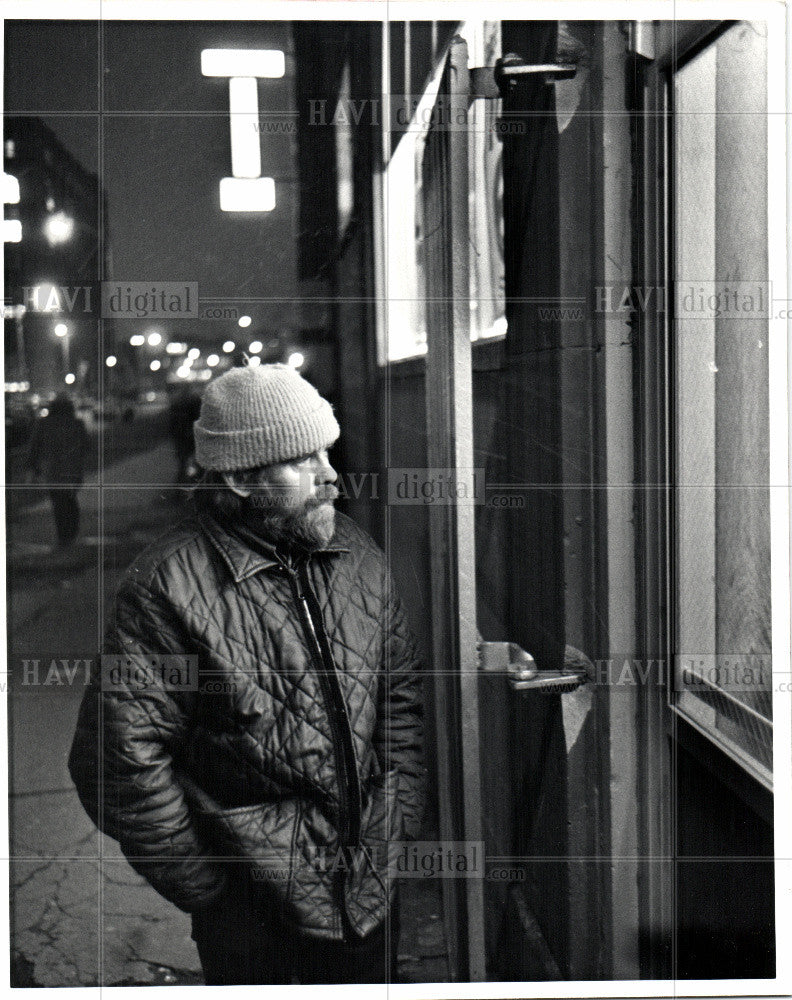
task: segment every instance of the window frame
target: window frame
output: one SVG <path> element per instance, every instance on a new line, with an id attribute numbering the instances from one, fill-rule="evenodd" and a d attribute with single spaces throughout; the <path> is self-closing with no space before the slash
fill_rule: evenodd
<path id="1" fill-rule="evenodd" d="M 775 792 L 769 790 L 672 705 L 672 672 L 668 667 L 674 651 L 676 594 L 674 588 L 675 388 L 669 312 L 643 309 L 635 316 L 635 476 L 639 487 L 636 508 L 636 615 L 638 646 L 646 657 L 656 657 L 662 669 L 641 688 L 637 720 L 642 751 L 638 766 L 639 854 L 645 860 L 640 863 L 640 922 L 643 928 L 640 959 L 642 975 L 657 980 L 672 976 L 676 935 L 674 839 L 680 821 L 675 792 L 678 753 L 682 748 L 753 812 L 769 823 L 790 806 L 790 696 L 773 691 Z M 633 266 L 636 286 L 672 290 L 673 208 L 670 186 L 672 120 L 667 102 L 672 68 L 683 58 L 691 58 L 736 21 L 654 21 L 652 50 L 634 56 L 633 89 L 635 170 Z M 771 554 L 774 673 L 789 669 L 789 490 L 771 513 Z M 786 420 L 780 434 L 773 421 L 772 401 L 779 387 L 771 385 L 771 483 L 792 482 Z M 784 184 L 784 116 L 779 115 L 781 135 L 773 140 L 781 152 L 775 164 L 771 147 L 768 167 L 777 174 L 774 182 Z M 786 295 L 785 255 L 780 261 L 770 257 L 770 276 L 780 280 L 775 295 Z M 769 221 L 781 231 L 771 235 L 770 246 L 784 243 L 785 214 L 780 210 Z M 771 377 L 786 389 L 786 353 L 780 364 L 771 357 Z M 772 50 L 783 74 L 783 11 L 779 14 L 782 53 Z M 786 622 L 775 619 L 786 593 Z M 783 86 L 776 103 L 785 111 Z M 765 5 L 756 16 L 771 18 Z M 777 898 L 777 928 L 783 923 Z M 789 418 L 789 400 L 784 397 L 784 413 Z"/>

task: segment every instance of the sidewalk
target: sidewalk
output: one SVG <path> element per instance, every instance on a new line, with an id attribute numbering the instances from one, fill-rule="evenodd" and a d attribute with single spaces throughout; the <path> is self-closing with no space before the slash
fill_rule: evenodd
<path id="1" fill-rule="evenodd" d="M 137 876 L 121 856 L 117 844 L 96 831 L 77 800 L 66 764 L 86 675 L 85 662 L 95 658 L 100 647 L 105 608 L 127 563 L 175 517 L 176 507 L 163 501 L 163 488 L 149 485 L 171 475 L 171 449 L 167 444 L 114 465 L 112 479 L 125 487 L 98 487 L 94 475 L 79 492 L 84 527 L 82 541 L 74 553 L 57 562 L 49 554 L 54 535 L 47 497 L 17 513 L 8 528 L 8 585 L 11 875 L 14 905 L 12 912 L 12 985 L 51 986 L 201 983 L 200 968 L 190 934 L 190 919 L 160 897 Z"/>
<path id="2" fill-rule="evenodd" d="M 87 668 L 100 649 L 105 616 L 121 574 L 136 554 L 180 515 L 173 489 L 168 488 L 174 469 L 171 448 L 166 444 L 113 465 L 100 488 L 94 475 L 81 490 L 82 542 L 72 555 L 55 561 L 49 553 L 55 537 L 47 495 L 16 512 L 8 528 L 8 590 L 11 874 L 12 890 L 12 986 L 145 985 L 197 984 L 202 982 L 196 950 L 190 936 L 190 919 L 154 892 L 128 865 L 115 842 L 97 833 L 79 803 L 66 764 Z M 447 976 L 438 881 L 406 880 L 402 889 L 400 976 L 406 982 L 443 981 Z"/>

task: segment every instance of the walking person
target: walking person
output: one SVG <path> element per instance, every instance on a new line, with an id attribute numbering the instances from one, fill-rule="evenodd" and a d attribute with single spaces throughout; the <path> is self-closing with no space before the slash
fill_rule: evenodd
<path id="1" fill-rule="evenodd" d="M 234 368 L 207 386 L 195 431 L 196 457 L 205 474 L 190 515 L 134 561 L 119 589 L 101 664 L 83 700 L 69 766 L 83 805 L 99 828 L 118 840 L 129 861 L 162 895 L 193 916 L 193 932 L 207 984 L 378 983 L 393 981 L 398 933 L 395 886 L 383 859 L 394 845 L 419 833 L 423 796 L 421 684 L 417 651 L 381 551 L 367 534 L 334 508 L 337 476 L 327 456 L 340 431 L 331 406 L 288 365 Z"/>
<path id="2" fill-rule="evenodd" d="M 201 399 L 199 394 L 189 386 L 183 386 L 176 389 L 169 406 L 168 425 L 177 463 L 176 486 L 183 486 L 191 482 L 191 468 L 194 457 L 194 445 L 193 426 L 200 413 Z"/>
<path id="3" fill-rule="evenodd" d="M 56 551 L 67 551 L 78 538 L 80 526 L 80 513 L 77 488 L 83 483 L 85 462 L 88 449 L 88 435 L 83 421 L 77 417 L 72 399 L 66 393 L 57 395 L 50 406 L 48 414 L 37 421 L 32 434 L 29 449 L 29 463 L 35 477 L 48 486 L 57 538 Z"/>

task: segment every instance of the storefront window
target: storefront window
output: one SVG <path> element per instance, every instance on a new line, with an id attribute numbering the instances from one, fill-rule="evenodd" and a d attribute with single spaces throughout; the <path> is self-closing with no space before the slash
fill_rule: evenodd
<path id="1" fill-rule="evenodd" d="M 677 708 L 768 784 L 772 767 L 771 560 L 769 449 L 769 301 L 767 227 L 768 134 L 765 25 L 737 24 L 676 72 L 673 83 L 675 160 L 675 320 L 677 452 Z"/>
<path id="2" fill-rule="evenodd" d="M 423 241 L 425 237 L 421 169 L 426 136 L 440 80 L 440 67 L 418 100 L 406 133 L 401 137 L 383 175 L 385 213 L 384 236 L 385 303 L 380 334 L 380 360 L 382 364 L 426 354 L 426 300 Z M 506 335 L 503 218 L 502 146 L 497 132 L 501 100 L 476 100 L 471 103 L 468 120 L 470 188 L 469 192 L 471 341 Z M 465 22 L 458 32 L 468 42 L 470 66 L 492 66 L 501 54 L 500 22 Z M 398 100 L 391 105 L 399 109 Z"/>

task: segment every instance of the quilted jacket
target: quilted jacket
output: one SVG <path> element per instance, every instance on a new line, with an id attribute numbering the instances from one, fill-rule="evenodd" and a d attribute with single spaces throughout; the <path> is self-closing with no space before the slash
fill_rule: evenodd
<path id="1" fill-rule="evenodd" d="M 421 763 L 421 683 L 416 649 L 380 549 L 350 519 L 338 513 L 333 543 L 309 556 L 286 560 L 258 537 L 200 510 L 138 557 L 127 572 L 118 593 L 103 656 L 82 703 L 69 766 L 83 806 L 100 829 L 117 840 L 130 863 L 155 889 L 185 911 L 199 911 L 224 897 L 240 873 L 255 901 L 300 932 L 313 937 L 341 939 L 349 928 L 362 937 L 383 922 L 394 887 L 381 862 L 388 844 L 417 835 L 421 817 L 424 769 Z M 184 654 L 197 656 L 198 683 L 189 684 L 161 665 L 181 663 Z"/>

